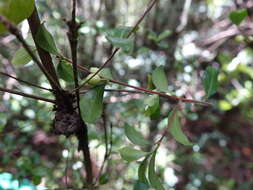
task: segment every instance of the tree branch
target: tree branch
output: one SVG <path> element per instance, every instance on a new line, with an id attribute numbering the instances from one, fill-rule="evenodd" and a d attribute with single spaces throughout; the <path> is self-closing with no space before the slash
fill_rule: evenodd
<path id="1" fill-rule="evenodd" d="M 80 98 L 78 86 L 79 86 L 78 81 L 77 64 L 77 60 L 78 32 L 79 27 L 80 29 L 81 23 L 76 23 L 76 0 L 72 0 L 72 18 L 67 23 L 69 30 L 67 34 L 69 40 L 72 57 L 73 71 L 75 87 L 75 92 L 77 103 L 78 112 L 81 119 L 80 112 L 81 114 L 80 105 Z M 82 150 L 84 157 L 84 163 L 86 171 L 88 188 L 92 189 L 93 181 L 92 163 L 91 161 L 89 148 L 88 131 L 87 127 L 83 120 L 82 120 L 82 124 L 81 128 L 76 134 L 77 137 L 79 142 L 79 150 Z"/>
<path id="2" fill-rule="evenodd" d="M 13 90 L 0 87 L 0 91 L 9 93 L 18 95 L 34 99 L 43 101 L 55 104 L 55 100 L 45 98 L 33 95 L 28 94 L 21 92 Z"/>
<path id="3" fill-rule="evenodd" d="M 29 26 L 31 31 L 32 35 L 34 41 L 40 58 L 43 66 L 42 66 L 48 73 L 52 81 L 50 81 L 51 85 L 54 90 L 60 91 L 61 89 L 59 81 L 53 64 L 51 56 L 48 52 L 44 50 L 36 43 L 35 38 L 36 35 L 39 28 L 41 24 L 40 18 L 39 18 L 36 6 L 35 6 L 32 14 L 28 19 Z"/>
<path id="4" fill-rule="evenodd" d="M 0 70 L 0 74 L 14 79 L 22 83 L 24 83 L 30 86 L 37 87 L 38 88 L 52 92 L 52 89 L 50 89 L 40 86 L 37 85 L 29 82 L 27 81 L 23 81 L 25 80 L 20 79 L 8 74 L 1 71 Z"/>
<path id="5" fill-rule="evenodd" d="M 44 65 L 40 62 L 31 49 L 22 36 L 15 24 L 14 24 L 3 16 L 1 14 L 0 17 L 0 21 L 9 31 L 11 33 L 16 36 L 16 38 L 20 41 L 22 45 L 26 50 L 28 53 L 32 58 L 35 63 L 37 63 L 37 64 L 41 70 L 45 75 L 49 81 L 52 87 L 54 86 L 54 87 L 58 88 L 59 85 L 57 83 L 54 79 L 43 66 Z"/>

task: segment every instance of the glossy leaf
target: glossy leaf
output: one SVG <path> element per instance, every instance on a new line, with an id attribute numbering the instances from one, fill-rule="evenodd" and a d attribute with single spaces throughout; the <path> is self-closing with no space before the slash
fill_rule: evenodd
<path id="1" fill-rule="evenodd" d="M 37 32 L 35 37 L 35 41 L 38 45 L 41 48 L 50 53 L 57 55 L 59 55 L 58 50 L 57 52 L 56 44 L 55 44 L 53 36 L 48 32 L 44 25 L 45 24 L 41 24 Z"/>
<path id="2" fill-rule="evenodd" d="M 160 110 L 159 95 L 152 95 L 150 96 L 146 98 L 145 97 L 144 104 L 146 105 L 145 110 L 145 112 L 144 112 L 146 116 L 148 116 L 152 118 L 156 116 L 159 116 L 160 114 Z"/>
<path id="3" fill-rule="evenodd" d="M 101 85 L 93 88 L 87 92 L 86 92 L 84 96 L 82 96 L 80 101 L 81 115 L 83 120 L 88 123 L 93 123 L 95 122 L 101 117 L 103 109 L 103 99 L 104 89 L 105 85 Z"/>
<path id="4" fill-rule="evenodd" d="M 162 184 L 158 176 L 156 175 L 155 170 L 155 159 L 157 151 L 158 150 L 155 150 L 151 157 L 151 158 L 148 168 L 148 178 L 151 186 L 156 190 L 165 190 L 165 189 Z"/>
<path id="5" fill-rule="evenodd" d="M 134 187 L 133 190 L 149 190 L 149 186 L 146 184 L 139 181 L 136 181 L 135 185 L 134 183 Z"/>
<path id="6" fill-rule="evenodd" d="M 187 145 L 192 145 L 192 144 L 185 135 L 182 130 L 180 124 L 179 111 L 176 109 L 175 109 L 171 112 L 170 113 L 168 117 L 168 127 L 171 134 L 175 139 L 177 141 L 182 144 Z"/>
<path id="7" fill-rule="evenodd" d="M 63 60 L 60 60 L 59 64 L 57 66 L 57 72 L 60 77 L 61 78 L 66 81 L 68 82 L 72 82 L 74 81 L 73 70 L 72 65 L 69 63 Z"/>
<path id="8" fill-rule="evenodd" d="M 19 23 L 30 16 L 32 13 L 34 9 L 35 0 L 0 0 L 0 15 L 2 15 L 14 23 L 18 24 Z M 0 25 L 0 33 L 4 32 L 6 31 L 5 27 L 1 24 Z"/>
<path id="9" fill-rule="evenodd" d="M 11 62 L 13 63 L 11 64 L 18 65 L 24 65 L 30 62 L 32 59 L 31 57 L 26 50 L 22 47 L 23 48 L 18 49 L 15 54 L 14 57 L 13 57 Z M 31 46 L 30 47 L 32 51 L 33 52 L 35 53 L 36 52 L 36 48 Z"/>
<path id="10" fill-rule="evenodd" d="M 239 25 L 246 17 L 248 14 L 247 9 L 242 9 L 233 11 L 229 14 L 229 18 L 233 24 Z"/>
<path id="11" fill-rule="evenodd" d="M 149 142 L 144 138 L 140 132 L 136 130 L 133 126 L 126 124 L 125 123 L 124 130 L 125 128 L 125 133 L 128 139 L 134 144 L 141 146 L 145 146 L 149 144 Z"/>
<path id="12" fill-rule="evenodd" d="M 129 162 L 138 160 L 139 159 L 142 157 L 146 156 L 147 154 L 147 153 L 140 150 L 135 149 L 130 147 L 125 147 L 119 150 L 119 151 L 122 158 L 123 159 Z"/>
<path id="13" fill-rule="evenodd" d="M 147 166 L 148 168 L 148 164 L 149 154 L 141 163 L 138 169 L 138 180 L 143 183 L 148 185 L 149 184 L 148 180 L 146 176 Z"/>
<path id="14" fill-rule="evenodd" d="M 204 86 L 206 94 L 206 98 L 210 97 L 211 96 L 215 93 L 216 93 L 218 85 L 218 70 L 216 68 L 208 66 L 204 74 Z"/>
<path id="15" fill-rule="evenodd" d="M 152 78 L 153 82 L 157 89 L 164 92 L 168 91 L 168 83 L 165 72 L 164 73 L 164 68 L 161 66 L 157 67 L 152 73 Z"/>

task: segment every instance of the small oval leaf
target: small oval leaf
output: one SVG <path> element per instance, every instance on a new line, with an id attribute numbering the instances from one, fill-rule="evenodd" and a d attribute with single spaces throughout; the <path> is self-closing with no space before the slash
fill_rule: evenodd
<path id="1" fill-rule="evenodd" d="M 103 97 L 105 85 L 99 85 L 86 92 L 84 96 L 81 97 L 80 103 L 81 115 L 83 120 L 88 123 L 93 123 L 97 121 L 101 116 L 103 111 Z"/>
<path id="2" fill-rule="evenodd" d="M 152 78 L 153 82 L 157 89 L 161 91 L 166 92 L 168 91 L 168 83 L 164 69 L 162 66 L 160 66 L 156 68 L 152 73 Z"/>
<path id="3" fill-rule="evenodd" d="M 152 155 L 149 165 L 148 172 L 148 176 L 150 184 L 155 190 L 165 190 L 165 189 L 162 184 L 158 176 L 156 175 L 155 170 L 155 159 L 157 151 L 157 148 Z"/>
<path id="4" fill-rule="evenodd" d="M 141 133 L 134 128 L 135 127 L 128 125 L 130 124 L 125 124 L 124 129 L 125 129 L 125 133 L 127 137 L 132 143 L 140 146 L 144 146 L 149 145 L 149 142 L 143 137 Z"/>
<path id="5" fill-rule="evenodd" d="M 11 64 L 18 65 L 24 65 L 30 62 L 32 59 L 31 57 L 26 50 L 22 47 L 23 48 L 18 49 L 15 54 L 14 57 L 13 57 L 11 62 L 13 63 Z M 36 48 L 32 46 L 30 46 L 30 48 L 34 54 L 36 52 Z"/>
<path id="6" fill-rule="evenodd" d="M 147 152 L 142 152 L 144 151 L 139 150 L 129 147 L 125 147 L 121 149 L 120 148 L 119 152 L 122 158 L 123 159 L 129 162 L 138 160 L 139 159 L 142 157 L 146 156 L 147 154 Z"/>
<path id="7" fill-rule="evenodd" d="M 192 144 L 184 134 L 180 126 L 179 115 L 178 111 L 179 110 L 175 109 L 169 114 L 168 119 L 168 127 L 171 134 L 175 139 L 177 141 L 182 144 L 187 145 L 192 145 Z"/>
<path id="8" fill-rule="evenodd" d="M 69 63 L 63 60 L 60 60 L 59 64 L 57 66 L 57 72 L 60 77 L 61 78 L 66 81 L 68 82 L 72 82 L 74 81 L 73 70 L 72 65 Z"/>
<path id="9" fill-rule="evenodd" d="M 216 93 L 218 85 L 218 70 L 216 68 L 208 66 L 204 74 L 204 86 L 206 94 L 206 98 L 210 97 L 211 96 Z"/>
<path id="10" fill-rule="evenodd" d="M 59 54 L 56 47 L 53 36 L 48 32 L 44 25 L 45 24 L 41 24 L 39 27 L 39 28 L 35 36 L 35 41 L 38 45 L 39 47 L 48 52 L 56 55 L 60 55 Z"/>

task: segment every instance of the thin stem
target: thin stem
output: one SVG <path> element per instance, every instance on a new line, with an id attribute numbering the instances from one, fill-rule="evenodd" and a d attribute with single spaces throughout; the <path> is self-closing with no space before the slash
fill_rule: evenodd
<path id="1" fill-rule="evenodd" d="M 13 90 L 0 87 L 0 91 L 9 93 L 18 95 L 34 99 L 43 101 L 55 104 L 55 100 L 45 98 L 33 95 L 28 94 L 21 92 Z"/>
<path id="2" fill-rule="evenodd" d="M 48 74 L 47 70 L 44 68 L 42 64 L 35 55 L 31 49 L 22 36 L 20 32 L 16 26 L 10 21 L 4 17 L 5 16 L 0 15 L 0 21 L 9 31 L 11 33 L 16 36 L 16 38 L 20 41 L 22 45 L 26 50 L 28 53 L 32 58 L 35 63 L 37 63 L 37 64 L 41 70 L 45 75 L 49 81 L 51 85 L 59 87 L 59 86 L 56 81 L 52 78 L 52 76 Z"/>
<path id="3" fill-rule="evenodd" d="M 78 82 L 77 63 L 77 58 L 78 34 L 78 30 L 81 25 L 81 23 L 77 24 L 76 21 L 76 0 L 72 0 L 72 16 L 71 20 L 67 22 L 69 29 L 68 33 L 67 33 L 70 45 L 72 57 L 73 71 L 75 87 L 75 93 L 77 102 L 77 106 L 79 115 L 79 117 L 81 112 L 80 107 L 80 99 L 79 90 L 78 86 L 79 86 Z M 79 149 L 82 150 L 84 157 L 84 162 L 87 178 L 88 189 L 92 189 L 93 175 L 92 168 L 92 164 L 90 156 L 89 146 L 88 133 L 87 125 L 82 121 L 82 126 L 79 132 L 76 134 L 79 142 Z"/>
<path id="4" fill-rule="evenodd" d="M 129 38 L 137 29 L 139 25 L 145 17 L 147 15 L 157 2 L 159 0 L 152 0 L 150 4 L 146 10 L 145 10 L 143 14 L 138 20 L 130 32 L 128 33 L 127 38 Z M 81 85 L 77 88 L 79 89 L 81 88 L 86 84 L 94 77 L 106 66 L 109 64 L 115 55 L 120 49 L 121 48 L 116 48 L 111 55 L 104 63 L 105 64 L 101 65 L 99 69 L 87 80 Z"/>
<path id="5" fill-rule="evenodd" d="M 27 85 L 39 88 L 45 90 L 52 92 L 54 90 L 50 89 L 34 84 L 27 81 L 25 81 L 21 79 L 20 79 L 8 74 L 1 71 L 0 70 L 0 74 L 14 79 L 20 82 L 27 84 Z"/>
<path id="6" fill-rule="evenodd" d="M 123 82 L 118 81 L 111 79 L 109 79 L 101 76 L 99 77 L 107 81 L 123 86 L 129 87 L 146 93 L 151 94 L 156 94 L 169 100 L 173 103 L 182 102 L 187 102 L 195 104 L 199 104 L 207 106 L 212 106 L 212 104 L 211 103 L 199 101 L 191 99 L 188 99 L 180 97 L 168 95 L 164 93 L 152 90 L 151 90 L 144 88 L 131 85 L 128 84 Z M 78 65 L 78 68 L 84 71 L 91 73 L 88 69 L 80 65 Z"/>

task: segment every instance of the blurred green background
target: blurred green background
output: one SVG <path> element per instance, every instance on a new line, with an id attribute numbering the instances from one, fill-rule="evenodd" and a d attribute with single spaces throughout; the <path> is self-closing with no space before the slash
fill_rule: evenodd
<path id="1" fill-rule="evenodd" d="M 158 66 L 164 66 L 169 85 L 169 92 L 174 95 L 203 101 L 205 94 L 202 83 L 203 74 L 207 66 L 213 66 L 219 70 L 219 84 L 218 91 L 208 101 L 212 103 L 212 107 L 188 104 L 184 104 L 182 123 L 184 132 L 194 144 L 192 147 L 180 145 L 168 133 L 157 154 L 156 170 L 166 189 L 173 190 L 253 190 L 253 100 L 253 4 L 251 0 L 160 0 L 141 25 L 134 36 L 134 45 L 132 51 L 122 51 L 116 55 L 109 67 L 112 72 L 113 78 L 137 86 L 148 87 L 147 75 Z M 30 189 L 64 189 L 65 171 L 68 166 L 67 180 L 72 189 L 82 188 L 85 175 L 82 156 L 77 150 L 77 139 L 73 137 L 68 138 L 55 136 L 50 130 L 54 116 L 53 108 L 51 104 L 1 92 L 0 117 L 0 189 L 16 189 L 7 185 L 4 181 L 18 180 L 21 188 L 24 179 L 31 184 Z M 152 118 L 146 115 L 144 101 L 148 97 L 142 94 L 106 92 L 104 96 L 104 116 L 97 123 L 88 125 L 91 152 L 95 175 L 99 173 L 105 150 L 103 126 L 106 125 L 112 139 L 112 152 L 100 179 L 101 189 L 116 190 L 133 189 L 133 185 L 137 179 L 138 162 L 127 163 L 120 158 L 118 150 L 126 144 L 132 146 L 125 136 L 123 127 L 126 122 L 139 129 L 152 144 L 161 136 L 161 131 L 166 128 L 168 113 L 172 106 L 166 99 L 160 99 L 160 116 Z M 78 63 L 87 67 L 99 67 L 112 52 L 113 48 L 105 37 L 107 31 L 118 26 L 133 26 L 148 4 L 148 0 L 78 0 L 78 21 L 84 21 L 79 31 Z M 66 36 L 67 28 L 64 19 L 70 19 L 70 1 L 36 0 L 41 19 L 54 38 L 58 48 L 64 56 L 70 58 L 69 43 Z M 45 87 L 50 86 L 33 61 L 24 65 L 12 65 L 11 60 L 20 45 L 13 36 L 7 34 L 0 37 L 0 63 L 2 71 Z M 0 76 L 1 86 L 44 97 L 53 98 L 50 93 L 20 83 L 12 79 Z M 237 25 L 231 22 L 230 13 L 235 10 L 247 10 L 248 15 Z M 19 25 L 24 37 L 30 38 L 27 21 Z M 61 84 L 70 89 L 73 85 L 61 80 Z M 123 88 L 111 83 L 108 88 Z M 59 62 L 54 56 L 55 66 Z M 84 77 L 86 73 L 80 73 L 80 78 Z"/>

